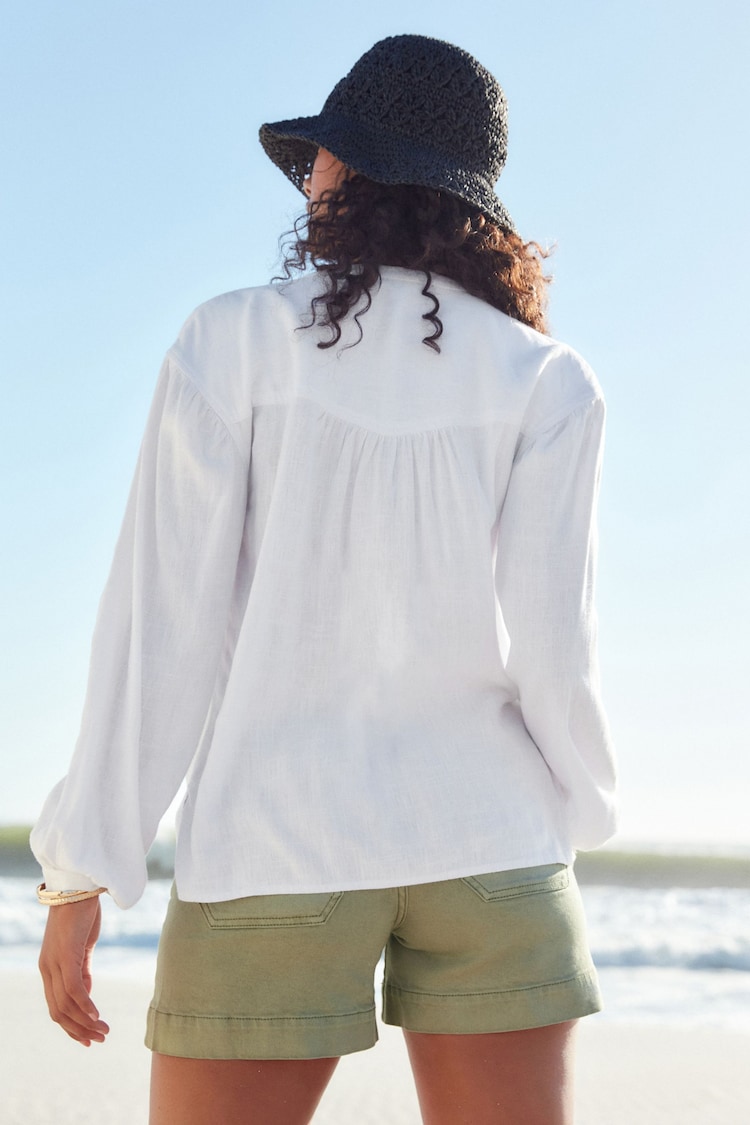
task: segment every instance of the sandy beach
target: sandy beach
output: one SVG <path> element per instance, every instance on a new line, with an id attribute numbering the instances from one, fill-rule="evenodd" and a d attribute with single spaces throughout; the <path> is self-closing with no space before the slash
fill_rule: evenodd
<path id="1" fill-rule="evenodd" d="M 150 992 L 147 983 L 101 976 L 94 992 L 103 1015 L 113 1027 L 107 1045 L 85 1049 L 69 1040 L 47 1017 L 39 980 L 33 972 L 0 973 L 1 1016 L 0 1041 L 4 1074 L 1 1117 L 3 1125 L 133 1125 L 147 1121 L 149 1053 L 142 1045 L 144 1014 Z M 721 1031 L 607 1023 L 595 1017 L 583 1022 L 580 1031 L 577 1125 L 739 1125 L 750 1120 L 750 1087 L 747 1082 L 750 1035 Z M 400 1032 L 382 1026 L 380 1044 L 373 1050 L 343 1058 L 315 1118 L 317 1125 L 419 1125 L 420 1117 Z"/>

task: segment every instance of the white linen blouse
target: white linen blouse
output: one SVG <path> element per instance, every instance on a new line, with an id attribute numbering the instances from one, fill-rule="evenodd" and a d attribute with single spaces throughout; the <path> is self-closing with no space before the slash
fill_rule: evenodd
<path id="1" fill-rule="evenodd" d="M 350 316 L 340 347 L 318 349 L 322 330 L 302 328 L 320 276 L 224 294 L 195 310 L 166 356 L 149 417 L 127 510 L 98 614 L 80 736 L 68 775 L 50 794 L 31 840 L 50 889 L 106 887 L 123 908 L 137 901 L 147 880 L 145 857 L 163 814 L 187 775 L 187 791 L 178 819 L 176 884 L 185 901 L 218 901 L 253 894 L 398 886 L 573 859 L 575 849 L 599 846 L 615 830 L 613 753 L 599 693 L 593 601 L 596 506 L 604 420 L 604 404 L 593 373 L 571 349 L 514 321 L 445 278 L 432 278 L 444 327 L 438 355 L 426 346 L 424 274 L 386 267 L 359 335 Z"/>

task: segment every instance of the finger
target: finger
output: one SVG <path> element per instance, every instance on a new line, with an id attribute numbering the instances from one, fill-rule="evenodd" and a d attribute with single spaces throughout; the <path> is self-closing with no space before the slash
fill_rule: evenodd
<path id="1" fill-rule="evenodd" d="M 72 1016 L 59 1008 L 50 1013 L 54 1021 L 72 1038 L 84 1045 L 89 1046 L 91 1042 L 103 1043 L 109 1030 L 104 1023 L 93 1027 L 89 1025 L 83 1025 Z"/>
<path id="2" fill-rule="evenodd" d="M 54 1020 L 69 1037 L 84 1046 L 89 1047 L 92 1042 L 104 1042 L 104 1034 L 95 1034 L 78 1024 L 73 1020 L 68 1018 L 62 1013 L 58 1013 L 57 1018 Z"/>
<path id="3" fill-rule="evenodd" d="M 53 1019 L 75 1038 L 84 1038 L 102 1042 L 109 1030 L 108 1025 L 100 1019 L 98 1011 L 85 990 L 80 980 L 65 978 L 62 973 L 52 974 L 51 983 L 52 1002 L 50 1013 Z"/>
<path id="4" fill-rule="evenodd" d="M 58 979 L 59 983 L 55 982 L 54 990 L 57 1007 L 67 1019 L 73 1020 L 76 1025 L 90 1029 L 93 1035 L 106 1034 L 109 1029 L 103 1020 L 99 1016 L 99 1012 L 80 979 L 71 979 L 61 975 Z"/>
<path id="5" fill-rule="evenodd" d="M 106 1024 L 102 1021 L 93 1022 L 79 1016 L 78 1009 L 69 1004 L 64 996 L 60 1001 L 56 998 L 50 1010 L 51 1017 L 57 1023 L 73 1038 L 87 1045 L 92 1041 L 103 1042 L 109 1030 Z"/>
<path id="6" fill-rule="evenodd" d="M 84 1024 L 95 1024 L 99 1019 L 99 1013 L 83 983 L 78 967 L 61 966 L 59 973 L 53 977 L 53 989 L 60 1008 Z"/>
<path id="7" fill-rule="evenodd" d="M 49 983 L 45 982 L 45 994 L 51 1019 L 59 1025 L 70 1037 L 86 1046 L 90 1046 L 92 1040 L 102 1042 L 108 1030 L 105 1024 L 91 1026 L 90 1024 L 84 1025 L 67 1013 L 64 1007 L 65 1001 L 59 1002 L 50 979 Z"/>

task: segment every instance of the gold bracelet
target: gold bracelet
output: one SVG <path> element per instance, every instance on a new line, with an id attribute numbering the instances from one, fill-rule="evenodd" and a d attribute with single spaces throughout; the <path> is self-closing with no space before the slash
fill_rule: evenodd
<path id="1" fill-rule="evenodd" d="M 49 906 L 56 906 L 73 903 L 96 897 L 107 891 L 105 887 L 84 891 L 51 891 L 46 889 L 46 884 L 42 883 L 37 888 L 37 898 L 41 904 Z"/>

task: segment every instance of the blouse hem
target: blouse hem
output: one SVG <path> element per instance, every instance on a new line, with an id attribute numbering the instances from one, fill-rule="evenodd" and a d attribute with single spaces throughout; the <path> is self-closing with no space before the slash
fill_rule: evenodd
<path id="1" fill-rule="evenodd" d="M 319 882 L 311 882 L 301 879 L 261 881 L 253 879 L 237 880 L 234 886 L 227 884 L 217 887 L 216 882 L 175 875 L 175 883 L 179 900 L 187 902 L 218 902 L 258 895 L 314 893 L 327 893 L 354 890 L 367 890 L 419 885 L 445 881 L 493 872 L 514 870 L 554 863 L 573 865 L 575 858 L 575 850 L 561 846 L 529 856 L 528 854 L 501 859 L 462 863 L 440 868 L 418 875 L 402 871 L 366 878 L 325 879 Z"/>

